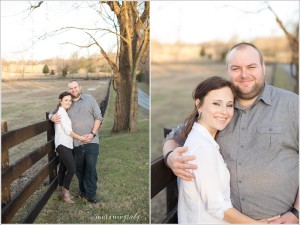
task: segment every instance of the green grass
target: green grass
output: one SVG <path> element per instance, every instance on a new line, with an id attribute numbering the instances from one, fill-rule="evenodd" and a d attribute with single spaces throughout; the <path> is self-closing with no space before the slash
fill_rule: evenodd
<path id="1" fill-rule="evenodd" d="M 75 199 L 76 203 L 71 205 L 58 200 L 57 193 L 54 193 L 34 223 L 94 223 L 98 224 L 113 223 L 128 223 L 132 224 L 137 223 L 149 223 L 149 113 L 140 108 L 139 113 L 139 121 L 138 123 L 139 131 L 135 133 L 129 133 L 111 134 L 111 129 L 113 125 L 114 106 L 115 92 L 111 89 L 109 104 L 105 116 L 100 132 L 100 152 L 97 165 L 98 177 L 98 184 L 97 197 L 103 202 L 100 204 L 92 204 L 83 199 Z M 71 184 L 70 191 L 73 195 L 78 192 L 78 185 L 77 178 L 74 177 Z"/>
<path id="2" fill-rule="evenodd" d="M 288 90 L 292 92 L 294 91 L 295 80 L 292 78 L 290 74 L 287 74 L 281 66 L 277 65 L 276 70 L 274 74 L 274 81 L 273 85 L 280 88 Z"/>

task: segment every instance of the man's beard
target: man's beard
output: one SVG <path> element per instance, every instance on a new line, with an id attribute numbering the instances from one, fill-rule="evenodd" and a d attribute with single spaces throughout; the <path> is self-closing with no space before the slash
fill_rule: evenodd
<path id="1" fill-rule="evenodd" d="M 75 99 L 79 97 L 81 93 L 79 92 L 78 91 L 77 95 L 75 95 L 71 94 L 72 98 L 76 98 Z"/>
<path id="2" fill-rule="evenodd" d="M 243 93 L 242 89 L 240 87 L 233 85 L 233 88 L 238 98 L 245 100 L 250 100 L 256 97 L 260 94 L 264 87 L 264 83 L 263 82 L 261 83 L 255 83 L 251 90 L 249 92 L 245 93 Z"/>

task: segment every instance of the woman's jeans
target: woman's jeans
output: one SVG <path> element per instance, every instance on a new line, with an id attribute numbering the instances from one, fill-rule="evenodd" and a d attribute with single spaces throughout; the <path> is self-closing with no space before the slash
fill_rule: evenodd
<path id="1" fill-rule="evenodd" d="M 96 196 L 97 184 L 97 180 L 98 180 L 96 168 L 97 160 L 99 153 L 99 144 L 93 143 L 88 143 L 90 144 L 85 144 L 78 147 L 74 147 L 74 155 L 76 167 L 76 175 L 78 179 L 80 192 L 85 195 L 86 198 L 90 199 L 94 199 Z"/>
<path id="2" fill-rule="evenodd" d="M 65 189 L 69 190 L 70 184 L 74 175 L 76 170 L 74 158 L 73 154 L 72 149 L 68 148 L 63 145 L 59 145 L 56 150 L 58 152 L 59 156 L 59 165 L 58 178 L 58 182 L 59 186 L 64 186 Z"/>

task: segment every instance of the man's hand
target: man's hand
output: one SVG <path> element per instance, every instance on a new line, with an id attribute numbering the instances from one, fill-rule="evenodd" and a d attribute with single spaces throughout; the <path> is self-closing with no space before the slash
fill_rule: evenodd
<path id="1" fill-rule="evenodd" d="M 58 124 L 59 122 L 60 124 L 61 116 L 57 113 L 53 115 L 50 120 L 54 123 Z"/>
<path id="2" fill-rule="evenodd" d="M 79 140 L 84 143 L 88 143 L 89 141 L 89 139 L 87 135 L 82 135 L 84 136 L 80 136 Z"/>
<path id="3" fill-rule="evenodd" d="M 186 147 L 178 147 L 168 156 L 167 161 L 167 163 L 173 172 L 176 176 L 183 179 L 187 181 L 192 181 L 193 178 L 195 178 L 194 174 L 189 171 L 189 170 L 193 170 L 197 169 L 197 165 L 187 163 L 190 161 L 195 160 L 196 157 L 194 156 L 182 156 L 182 153 L 186 152 L 189 149 Z"/>
<path id="4" fill-rule="evenodd" d="M 287 212 L 283 214 L 280 218 L 273 220 L 269 221 L 269 223 L 276 224 L 299 224 L 299 220 L 298 219 L 294 214 L 290 212 Z"/>
<path id="5" fill-rule="evenodd" d="M 282 216 L 278 215 L 276 216 L 274 216 L 269 218 L 258 220 L 257 221 L 257 222 L 262 224 L 266 224 L 270 223 L 270 221 L 278 219 Z"/>
<path id="6" fill-rule="evenodd" d="M 81 141 L 86 144 L 90 142 L 93 138 L 94 137 L 93 134 L 89 133 L 90 134 L 83 135 L 85 139 L 84 141 Z"/>

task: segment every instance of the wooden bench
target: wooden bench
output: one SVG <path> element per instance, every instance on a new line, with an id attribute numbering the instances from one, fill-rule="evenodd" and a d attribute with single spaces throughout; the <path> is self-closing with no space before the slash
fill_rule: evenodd
<path id="1" fill-rule="evenodd" d="M 152 199 L 159 193 L 166 188 L 166 200 L 167 214 L 165 218 L 163 219 L 162 223 L 178 223 L 177 216 L 178 189 L 177 188 L 177 178 L 171 170 L 165 165 L 163 156 L 161 156 L 161 157 L 151 162 L 151 199 Z M 168 128 L 164 128 L 164 137 L 172 130 Z"/>

